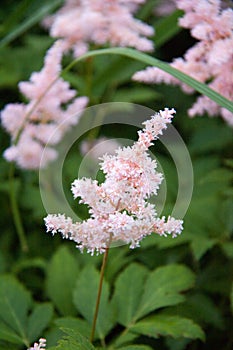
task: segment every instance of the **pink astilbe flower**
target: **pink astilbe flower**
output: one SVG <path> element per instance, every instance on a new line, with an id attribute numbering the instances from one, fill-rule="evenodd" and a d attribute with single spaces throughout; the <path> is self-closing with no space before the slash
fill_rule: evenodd
<path id="1" fill-rule="evenodd" d="M 196 1 L 188 0 L 176 0 L 177 7 L 185 12 L 184 16 L 179 21 L 180 26 L 191 29 L 191 35 L 199 41 L 185 53 L 184 58 L 176 58 L 170 65 L 185 73 L 203 83 L 207 83 L 208 86 L 231 101 L 233 101 L 233 10 L 229 8 L 221 9 L 222 2 L 218 0 L 200 0 Z M 229 125 L 233 126 L 233 114 L 229 111 L 223 108 L 205 96 L 200 96 L 188 112 L 191 117 L 206 113 L 212 116 L 216 116 L 221 115 Z M 180 85 L 183 90 L 187 93 L 192 93 L 194 90 L 167 73 L 155 67 L 148 67 L 146 70 L 137 72 L 133 77 L 134 80 L 141 81 L 147 83 L 162 83 Z"/>
<path id="2" fill-rule="evenodd" d="M 45 58 L 44 66 L 40 72 L 35 72 L 32 74 L 29 82 L 19 82 L 19 91 L 29 100 L 28 104 L 8 104 L 1 113 L 1 122 L 5 129 L 10 133 L 12 140 L 12 146 L 7 149 L 4 153 L 4 157 L 9 161 L 15 161 L 19 167 L 27 169 L 37 169 L 41 166 L 45 166 L 48 162 L 53 160 L 57 157 L 57 153 L 55 149 L 51 147 L 45 147 L 44 164 L 41 164 L 41 157 L 44 150 L 44 146 L 49 142 L 52 146 L 58 143 L 61 139 L 63 135 L 72 125 L 77 123 L 82 110 L 86 105 L 89 100 L 85 97 L 75 98 L 76 91 L 70 89 L 69 84 L 59 77 L 61 69 L 61 62 L 63 51 L 63 46 L 61 41 L 57 41 L 48 51 Z M 50 137 L 58 126 L 60 126 L 51 140 Z M 56 81 L 50 88 L 50 86 L 56 79 Z"/>
<path id="3" fill-rule="evenodd" d="M 39 343 L 34 343 L 33 347 L 28 348 L 28 350 L 38 350 L 42 349 L 41 350 L 46 348 L 46 339 L 42 338 L 40 338 L 39 341 Z"/>
<path id="4" fill-rule="evenodd" d="M 175 110 L 166 109 L 152 116 L 148 121 L 144 122 L 145 128 L 138 132 L 139 138 L 131 147 L 118 148 L 113 156 L 105 154 L 102 159 L 101 168 L 105 175 L 105 180 L 102 184 L 98 184 L 96 180 L 85 178 L 77 179 L 73 182 L 71 187 L 74 198 L 79 198 L 79 202 L 88 205 L 89 209 L 90 218 L 82 222 L 73 222 L 71 218 L 66 218 L 65 215 L 48 215 L 45 219 L 47 230 L 54 234 L 58 232 L 65 238 L 75 241 L 78 247 L 82 252 L 84 248 L 93 255 L 95 251 L 102 254 L 111 243 L 120 241 L 130 245 L 130 249 L 138 246 L 143 237 L 154 232 L 160 235 L 164 235 L 171 234 L 173 238 L 182 232 L 182 220 L 177 220 L 171 217 L 165 220 L 165 217 L 157 218 L 156 209 L 154 205 L 147 201 L 152 194 L 156 195 L 162 180 L 162 174 L 156 171 L 156 161 L 151 159 L 148 153 L 148 149 L 163 131 L 171 121 Z"/>
<path id="5" fill-rule="evenodd" d="M 145 0 L 110 0 L 106 1 L 98 0 L 79 0 L 81 1 L 66 0 L 63 7 L 55 14 L 45 19 L 43 23 L 46 27 L 50 28 L 50 36 L 62 39 L 67 50 L 72 49 L 76 57 L 88 51 L 89 43 L 93 43 L 98 45 L 109 44 L 113 46 L 119 46 L 123 47 L 127 46 L 134 47 L 142 51 L 153 51 L 153 43 L 145 37 L 153 35 L 154 31 L 152 27 L 133 17 L 133 13 L 137 8 L 139 4 L 145 2 Z"/>

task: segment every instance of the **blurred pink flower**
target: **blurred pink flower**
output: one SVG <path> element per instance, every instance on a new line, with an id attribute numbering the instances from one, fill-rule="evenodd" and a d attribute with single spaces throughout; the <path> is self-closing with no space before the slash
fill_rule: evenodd
<path id="1" fill-rule="evenodd" d="M 141 3 L 145 2 L 145 0 L 110 0 L 106 1 L 98 0 L 66 0 L 63 7 L 53 15 L 46 18 L 43 23 L 46 27 L 50 28 L 50 36 L 62 39 L 67 50 L 72 49 L 76 57 L 88 51 L 89 44 L 93 43 L 97 45 L 103 45 L 108 43 L 113 46 L 119 46 L 123 47 L 127 46 L 134 47 L 142 51 L 153 51 L 153 43 L 145 37 L 155 34 L 152 27 L 133 17 L 134 12 Z"/>
<path id="2" fill-rule="evenodd" d="M 115 151 L 115 155 L 109 155 L 105 154 L 102 159 L 101 168 L 105 175 L 105 180 L 102 184 L 98 184 L 96 180 L 85 178 L 77 179 L 73 182 L 71 187 L 74 198 L 80 198 L 79 202 L 87 204 L 89 209 L 90 218 L 82 222 L 73 223 L 72 219 L 61 214 L 55 215 L 48 215 L 45 219 L 47 230 L 54 234 L 58 232 L 65 238 L 75 241 L 78 247 L 82 252 L 84 248 L 93 255 L 95 251 L 102 254 L 111 242 L 122 242 L 130 244 L 130 248 L 134 248 L 138 246 L 143 237 L 154 232 L 165 236 L 170 233 L 174 237 L 181 233 L 182 229 L 182 220 L 176 220 L 170 216 L 166 221 L 164 217 L 158 219 L 155 207 L 147 201 L 152 194 L 156 195 L 162 180 L 162 174 L 156 171 L 157 166 L 156 161 L 151 159 L 148 153 L 148 149 L 158 137 L 171 121 L 175 110 L 170 110 L 166 108 L 153 116 L 144 123 L 145 127 L 143 130 L 138 132 L 139 137 L 137 141 L 130 147 L 119 148 Z"/>
<path id="3" fill-rule="evenodd" d="M 201 82 L 207 84 L 211 88 L 231 101 L 233 101 L 233 10 L 229 8 L 221 9 L 221 1 L 217 0 L 200 0 L 196 1 L 188 0 L 176 0 L 176 4 L 178 8 L 184 10 L 185 14 L 179 21 L 180 26 L 190 29 L 193 37 L 199 41 L 185 53 L 184 58 L 177 58 L 172 61 L 171 66 L 187 74 Z M 200 96 L 188 112 L 191 117 L 206 113 L 212 116 L 216 116 L 221 115 L 229 125 L 233 126 L 233 114 L 220 106 L 205 96 Z M 183 90 L 187 93 L 193 93 L 192 89 L 172 76 L 155 67 L 148 67 L 147 69 L 138 72 L 134 74 L 133 79 L 147 83 L 162 83 L 180 85 Z"/>
<path id="4" fill-rule="evenodd" d="M 59 77 L 61 69 L 61 62 L 63 51 L 63 46 L 61 41 L 57 41 L 48 51 L 45 58 L 44 66 L 41 71 L 32 73 L 29 82 L 19 82 L 19 91 L 29 100 L 28 104 L 8 104 L 1 113 L 1 121 L 4 128 L 11 134 L 12 144 L 4 153 L 4 157 L 9 161 L 15 161 L 21 168 L 30 169 L 37 169 L 41 166 L 45 166 L 50 161 L 54 160 L 58 154 L 54 148 L 46 147 L 43 164 L 41 164 L 41 157 L 44 150 L 44 146 L 48 143 L 54 145 L 60 141 L 63 135 L 72 125 L 77 123 L 83 109 L 89 100 L 85 97 L 75 98 L 76 91 L 70 89 L 69 84 Z M 56 134 L 52 135 L 57 127 Z"/>

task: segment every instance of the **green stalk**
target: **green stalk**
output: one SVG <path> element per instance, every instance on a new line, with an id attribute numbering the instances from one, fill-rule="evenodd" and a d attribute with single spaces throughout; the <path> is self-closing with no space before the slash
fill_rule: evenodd
<path id="1" fill-rule="evenodd" d="M 96 302 L 95 311 L 93 319 L 91 334 L 90 338 L 90 342 L 92 343 L 94 339 L 95 329 L 96 329 L 96 325 L 98 314 L 100 302 L 101 295 L 103 282 L 104 274 L 109 252 L 109 247 L 107 247 L 104 254 L 101 268 L 99 285 L 98 290 L 97 298 Z"/>
<path id="2" fill-rule="evenodd" d="M 11 163 L 10 166 L 9 177 L 9 181 L 10 185 L 9 192 L 11 206 L 13 217 L 14 222 L 17 234 L 20 242 L 21 248 L 23 252 L 27 252 L 28 250 L 28 246 L 27 241 L 22 222 L 20 214 L 16 197 L 15 185 L 14 178 L 14 172 L 15 168 L 13 163 Z"/>

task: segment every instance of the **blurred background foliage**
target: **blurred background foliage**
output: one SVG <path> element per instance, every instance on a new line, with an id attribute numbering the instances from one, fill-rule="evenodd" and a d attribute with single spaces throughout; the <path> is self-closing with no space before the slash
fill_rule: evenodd
<path id="1" fill-rule="evenodd" d="M 131 251 L 125 246 L 111 249 L 106 274 L 106 280 L 113 292 L 116 278 L 134 261 L 148 271 L 175 264 L 185 265 L 195 275 L 192 289 L 186 294 L 186 298 L 176 305 L 171 305 L 163 309 L 164 315 L 184 317 L 192 320 L 202 328 L 205 334 L 205 342 L 201 335 L 192 338 L 177 330 L 178 337 L 161 331 L 162 336 L 157 339 L 136 331 L 131 334 L 132 342 L 146 345 L 152 349 L 191 350 L 223 349 L 230 350 L 233 345 L 232 320 L 232 264 L 233 253 L 232 230 L 233 225 L 232 206 L 232 130 L 219 118 L 202 117 L 193 119 L 188 118 L 187 109 L 194 101 L 195 96 L 185 95 L 179 88 L 160 85 L 148 87 L 130 80 L 133 73 L 146 65 L 120 56 L 101 56 L 79 63 L 70 71 L 64 74 L 64 78 L 82 95 L 88 95 L 92 104 L 117 101 L 138 103 L 156 110 L 162 109 L 166 106 L 173 107 L 178 111 L 173 123 L 188 146 L 192 161 L 194 173 L 194 187 L 192 200 L 185 218 L 184 230 L 181 236 L 175 239 L 159 237 L 155 235 L 145 238 L 140 248 Z M 76 249 L 74 244 L 46 234 L 43 219 L 46 214 L 41 201 L 37 173 L 17 169 L 15 183 L 18 203 L 30 250 L 26 254 L 21 251 L 12 216 L 12 210 L 9 199 L 9 165 L 1 156 L 0 163 L 1 226 L 0 249 L 0 310 L 4 310 L 4 287 L 8 292 L 12 301 L 17 300 L 18 310 L 28 328 L 27 339 L 22 346 L 23 332 L 16 340 L 13 334 L 18 332 L 17 325 L 12 324 L 13 331 L 5 330 L 7 321 L 4 317 L 4 311 L 0 312 L 0 346 L 1 350 L 22 349 L 42 336 L 47 338 L 49 346 L 53 346 L 63 333 L 58 327 L 80 328 L 86 335 L 89 326 L 76 298 L 72 301 L 73 290 L 80 291 L 76 284 L 77 280 L 96 278 L 96 269 L 101 265 L 101 257 L 92 257 L 86 253 L 82 254 Z M 46 50 L 50 47 L 53 41 L 39 23 L 45 15 L 55 10 L 63 1 L 2 0 L 0 10 L 0 97 L 1 110 L 7 103 L 23 101 L 17 89 L 18 82 L 29 79 L 32 72 L 41 69 Z M 151 8 L 156 5 L 156 1 L 148 1 L 139 12 L 138 17 L 153 24 L 156 29 L 156 34 L 153 39 L 155 43 L 155 56 L 166 61 L 181 55 L 194 43 L 188 33 L 177 26 L 178 11 L 163 19 L 151 15 Z M 153 150 L 163 168 L 168 189 L 164 213 L 167 214 L 175 201 L 177 188 L 176 169 L 169 156 L 158 141 Z M 65 184 L 70 184 L 75 176 L 74 171 L 83 157 L 75 147 L 64 169 Z M 137 138 L 135 129 L 108 126 L 98 131 L 100 136 Z M 2 128 L 0 134 L 0 144 L 1 154 L 9 145 L 9 137 Z M 119 326 L 108 335 L 111 340 L 123 326 Z M 71 57 L 65 57 L 64 64 L 70 62 Z"/>

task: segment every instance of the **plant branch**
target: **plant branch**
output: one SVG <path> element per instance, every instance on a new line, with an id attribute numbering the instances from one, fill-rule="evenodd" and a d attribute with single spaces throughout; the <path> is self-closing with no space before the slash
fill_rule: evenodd
<path id="1" fill-rule="evenodd" d="M 99 308 L 101 295 L 103 282 L 104 274 L 105 269 L 108 257 L 109 247 L 109 245 L 105 250 L 105 252 L 103 258 L 100 275 L 100 279 L 99 284 L 97 298 L 96 302 L 95 311 L 93 319 L 92 329 L 91 332 L 90 341 L 92 344 L 94 337 L 95 331 L 97 319 Z"/>

